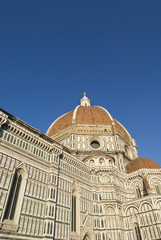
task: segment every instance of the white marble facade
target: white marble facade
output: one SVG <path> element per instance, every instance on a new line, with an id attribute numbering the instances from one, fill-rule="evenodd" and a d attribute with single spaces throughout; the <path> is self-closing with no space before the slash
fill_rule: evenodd
<path id="1" fill-rule="evenodd" d="M 160 168 L 142 168 L 129 174 L 125 171 L 128 163 L 137 157 L 137 153 L 135 141 L 132 138 L 129 140 L 118 134 L 112 135 L 89 132 L 85 134 L 72 132 L 58 142 L 55 140 L 1 109 L 0 114 L 0 224 L 0 239 L 26 239 L 87 240 L 152 240 L 161 239 L 161 172 Z M 90 101 L 85 95 L 81 103 L 83 107 L 90 107 Z M 97 149 L 92 148 L 93 141 L 100 142 Z M 101 130 L 101 126 L 95 126 L 93 131 Z"/>

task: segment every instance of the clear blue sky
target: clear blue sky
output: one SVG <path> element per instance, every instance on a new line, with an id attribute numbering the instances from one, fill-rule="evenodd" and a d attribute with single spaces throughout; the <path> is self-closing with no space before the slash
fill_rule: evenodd
<path id="1" fill-rule="evenodd" d="M 79 1 L 29 0 L 25 1 L 19 0 L 0 0 L 0 99 L 2 108 L 45 133 L 51 123 L 59 116 L 73 109 L 77 106 L 85 90 L 93 105 L 99 105 L 105 107 L 111 114 L 115 118 L 125 126 L 137 143 L 140 157 L 149 157 L 161 165 L 161 157 L 160 153 L 161 145 L 161 0 L 131 1 L 127 0 L 105 1 L 83 0 Z"/>

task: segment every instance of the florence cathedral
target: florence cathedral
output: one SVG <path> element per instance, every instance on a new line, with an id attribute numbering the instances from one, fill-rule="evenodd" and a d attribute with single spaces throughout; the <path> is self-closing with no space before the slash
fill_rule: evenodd
<path id="1" fill-rule="evenodd" d="M 0 239 L 23 240 L 119 240 L 161 240 L 161 169 L 159 165 L 149 158 L 142 158 L 138 156 L 136 143 L 124 126 L 111 116 L 105 108 L 98 106 L 92 106 L 85 93 L 79 105 L 73 110 L 61 116 L 52 123 L 46 134 L 43 133 L 0 108 Z"/>

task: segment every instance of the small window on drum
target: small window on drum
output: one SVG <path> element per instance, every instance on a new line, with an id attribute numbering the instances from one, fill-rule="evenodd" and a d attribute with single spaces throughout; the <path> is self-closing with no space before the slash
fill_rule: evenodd
<path id="1" fill-rule="evenodd" d="M 99 148 L 100 147 L 100 143 L 97 141 L 95 140 L 91 142 L 91 147 L 95 149 Z"/>

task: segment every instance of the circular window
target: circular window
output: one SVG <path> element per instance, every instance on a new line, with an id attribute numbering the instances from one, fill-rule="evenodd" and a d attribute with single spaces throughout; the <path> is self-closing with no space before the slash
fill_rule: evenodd
<path id="1" fill-rule="evenodd" d="M 100 147 L 100 143 L 97 141 L 95 140 L 91 142 L 91 147 L 96 149 Z"/>

